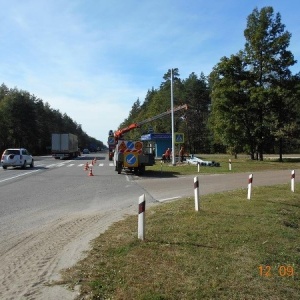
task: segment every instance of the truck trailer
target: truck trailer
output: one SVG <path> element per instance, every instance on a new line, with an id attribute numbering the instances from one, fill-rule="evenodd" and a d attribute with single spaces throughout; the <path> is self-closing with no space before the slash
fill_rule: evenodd
<path id="1" fill-rule="evenodd" d="M 52 146 L 51 148 L 52 152 L 52 156 L 56 159 L 75 158 L 80 155 L 80 152 L 78 148 L 78 138 L 76 135 L 69 133 L 53 133 L 52 136 Z"/>

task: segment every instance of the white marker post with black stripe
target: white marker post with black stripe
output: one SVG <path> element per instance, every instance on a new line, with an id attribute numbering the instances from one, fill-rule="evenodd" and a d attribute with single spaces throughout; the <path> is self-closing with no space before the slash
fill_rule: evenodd
<path id="1" fill-rule="evenodd" d="M 198 211 L 199 209 L 199 186 L 198 177 L 196 177 L 198 176 L 194 177 L 194 189 L 195 205 L 195 211 Z"/>
<path id="2" fill-rule="evenodd" d="M 291 191 L 294 192 L 295 190 L 295 170 L 292 170 L 291 173 Z"/>
<path id="3" fill-rule="evenodd" d="M 251 198 L 252 183 L 253 181 L 253 174 L 251 174 L 249 175 L 248 184 L 248 192 L 247 199 L 250 200 Z"/>
<path id="4" fill-rule="evenodd" d="M 139 209 L 138 214 L 139 212 L 138 219 L 138 239 L 144 240 L 145 236 L 145 194 L 144 194 L 139 197 Z"/>

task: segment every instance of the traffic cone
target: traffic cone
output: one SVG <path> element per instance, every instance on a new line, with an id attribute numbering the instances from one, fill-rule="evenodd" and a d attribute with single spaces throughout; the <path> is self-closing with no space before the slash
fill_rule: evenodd
<path id="1" fill-rule="evenodd" d="M 92 168 L 90 168 L 90 171 L 88 176 L 94 176 L 92 170 Z"/>
<path id="2" fill-rule="evenodd" d="M 86 171 L 89 169 L 89 165 L 87 161 L 84 169 Z"/>

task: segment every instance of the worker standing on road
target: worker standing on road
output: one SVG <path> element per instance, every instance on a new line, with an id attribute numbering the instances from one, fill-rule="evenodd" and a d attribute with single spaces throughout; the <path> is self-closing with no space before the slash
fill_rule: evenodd
<path id="1" fill-rule="evenodd" d="M 181 148 L 179 152 L 180 160 L 182 163 L 184 159 L 184 148 L 182 145 Z"/>

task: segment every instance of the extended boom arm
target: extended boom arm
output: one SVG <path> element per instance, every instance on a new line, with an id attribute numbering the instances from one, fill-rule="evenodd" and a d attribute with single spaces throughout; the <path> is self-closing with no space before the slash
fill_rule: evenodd
<path id="1" fill-rule="evenodd" d="M 116 139 L 116 141 L 124 134 L 136 128 L 138 128 L 142 125 L 144 124 L 160 118 L 167 115 L 171 114 L 172 111 L 170 110 L 167 111 L 162 113 L 158 115 L 148 119 L 144 120 L 143 121 L 131 124 L 127 127 L 115 131 L 114 136 Z M 187 111 L 187 106 L 188 105 L 184 104 L 173 109 L 174 112 L 179 111 L 177 110 L 186 109 Z"/>

